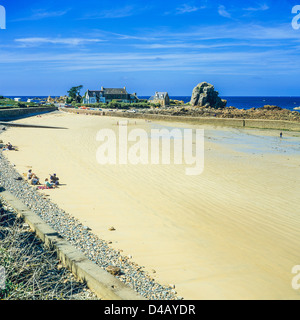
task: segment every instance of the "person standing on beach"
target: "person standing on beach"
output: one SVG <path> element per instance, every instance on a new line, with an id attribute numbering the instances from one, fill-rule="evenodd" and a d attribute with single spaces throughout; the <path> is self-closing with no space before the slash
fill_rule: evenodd
<path id="1" fill-rule="evenodd" d="M 284 137 L 283 136 L 283 133 L 281 131 L 280 133 L 280 138 Z"/>

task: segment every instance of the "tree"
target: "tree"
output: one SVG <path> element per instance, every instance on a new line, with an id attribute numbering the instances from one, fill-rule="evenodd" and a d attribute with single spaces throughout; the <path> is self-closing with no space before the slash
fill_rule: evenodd
<path id="1" fill-rule="evenodd" d="M 72 87 L 68 92 L 69 96 L 72 102 L 73 101 L 80 103 L 82 99 L 82 96 L 81 98 L 80 92 L 83 87 L 81 84 L 80 86 Z"/>

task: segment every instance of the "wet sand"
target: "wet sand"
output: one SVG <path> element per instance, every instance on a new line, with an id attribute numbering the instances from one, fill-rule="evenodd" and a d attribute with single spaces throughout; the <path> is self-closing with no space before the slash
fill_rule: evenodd
<path id="1" fill-rule="evenodd" d="M 241 130 L 226 128 L 200 127 L 205 129 L 205 170 L 200 176 L 185 176 L 186 165 L 101 165 L 97 163 L 96 152 L 101 143 L 96 140 L 97 131 L 104 128 L 118 131 L 117 118 L 57 113 L 16 121 L 20 123 L 65 127 L 69 130 L 11 128 L 0 136 L 6 142 L 10 142 L 19 147 L 19 152 L 6 152 L 8 158 L 20 173 L 26 173 L 30 167 L 43 180 L 51 173 L 57 173 L 63 184 L 59 189 L 42 191 L 63 209 L 76 217 L 102 239 L 111 240 L 113 247 L 120 249 L 148 271 L 162 284 L 175 284 L 177 293 L 187 299 L 300 299 L 300 292 L 292 288 L 292 267 L 300 264 L 299 246 L 300 242 L 300 200 L 298 194 L 300 183 L 300 162 L 299 135 L 284 133 L 284 139 L 280 141 L 277 131 Z M 135 119 L 130 121 L 128 129 L 135 128 L 149 130 L 166 126 L 170 127 L 170 123 L 151 123 Z M 173 123 L 173 127 L 190 128 L 200 128 L 195 126 Z M 108 231 L 112 225 L 117 230 Z"/>

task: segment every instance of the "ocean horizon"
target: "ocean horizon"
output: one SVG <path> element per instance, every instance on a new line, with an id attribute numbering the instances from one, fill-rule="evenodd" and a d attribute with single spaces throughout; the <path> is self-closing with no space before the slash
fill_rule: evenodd
<path id="1" fill-rule="evenodd" d="M 244 109 L 259 108 L 265 105 L 275 105 L 282 108 L 287 109 L 291 111 L 300 111 L 300 110 L 295 110 L 293 109 L 300 106 L 300 97 L 296 97 L 292 96 L 293 97 L 286 96 L 282 97 L 282 96 L 278 97 L 266 96 L 221 96 L 221 98 L 227 100 L 227 107 L 233 106 L 239 109 Z M 24 103 L 29 99 L 35 99 L 33 98 L 44 99 L 49 97 L 47 96 L 7 96 L 7 98 L 20 98 Z M 191 100 L 191 96 L 170 96 L 170 99 L 175 100 L 182 100 L 185 104 Z M 139 96 L 140 99 L 146 99 L 150 98 L 150 96 Z M 60 97 L 58 95 L 51 97 Z"/>

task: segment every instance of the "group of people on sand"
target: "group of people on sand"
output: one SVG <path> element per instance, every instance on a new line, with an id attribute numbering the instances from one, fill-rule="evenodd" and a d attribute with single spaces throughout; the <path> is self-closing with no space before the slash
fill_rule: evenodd
<path id="1" fill-rule="evenodd" d="M 46 178 L 43 186 L 42 186 L 38 188 L 44 189 L 48 189 L 57 188 L 59 184 L 59 179 L 55 173 L 54 174 L 50 174 L 50 179 Z M 27 174 L 27 179 L 30 183 L 30 184 L 35 186 L 40 185 L 41 185 L 40 180 L 37 176 L 37 175 L 33 173 L 31 169 L 30 169 Z"/>
<path id="2" fill-rule="evenodd" d="M 17 148 L 13 146 L 9 141 L 3 148 L 2 150 L 9 150 L 9 151 L 13 150 L 17 150 Z"/>

